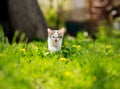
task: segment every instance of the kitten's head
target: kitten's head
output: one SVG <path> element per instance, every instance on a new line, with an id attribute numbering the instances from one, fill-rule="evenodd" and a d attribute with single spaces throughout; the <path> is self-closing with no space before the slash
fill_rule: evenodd
<path id="1" fill-rule="evenodd" d="M 48 33 L 48 36 L 52 41 L 57 42 L 62 39 L 63 36 L 66 30 L 64 29 L 66 28 L 62 28 L 59 30 L 52 30 L 49 28 L 47 29 Z"/>

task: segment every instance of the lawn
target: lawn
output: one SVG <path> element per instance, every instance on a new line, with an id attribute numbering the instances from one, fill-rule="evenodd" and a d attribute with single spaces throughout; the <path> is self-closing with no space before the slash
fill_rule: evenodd
<path id="1" fill-rule="evenodd" d="M 74 39 L 69 40 L 65 35 L 63 42 L 62 50 L 59 52 L 54 53 L 50 54 L 47 48 L 47 41 L 34 41 L 27 44 L 28 43 L 21 43 L 23 42 L 15 43 L 14 41 L 11 45 L 7 40 L 5 40 L 1 34 L 0 49 L 0 89 L 120 89 L 120 39 L 115 37 L 109 37 L 102 33 L 104 32 L 102 31 L 98 33 L 98 37 L 96 41 L 94 41 L 88 38 L 86 38 L 80 33 L 79 32 L 78 36 Z"/>

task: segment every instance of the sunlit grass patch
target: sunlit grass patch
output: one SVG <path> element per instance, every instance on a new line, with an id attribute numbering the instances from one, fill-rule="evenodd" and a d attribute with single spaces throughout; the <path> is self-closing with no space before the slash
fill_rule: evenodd
<path id="1" fill-rule="evenodd" d="M 7 88 L 14 89 L 64 89 L 119 89 L 120 87 L 119 83 L 120 81 L 120 71 L 119 73 L 120 65 L 120 39 L 109 38 L 103 35 L 99 36 L 97 40 L 96 41 L 90 40 L 88 40 L 88 38 L 81 37 L 84 36 L 80 33 L 77 38 L 70 40 L 69 40 L 65 37 L 63 42 L 62 49 L 61 51 L 53 53 L 50 53 L 47 47 L 47 41 L 42 42 L 40 41 L 37 42 L 35 41 L 28 43 L 23 43 L 21 42 L 17 44 L 18 43 L 12 43 L 12 44 L 1 42 L 0 45 L 0 89 L 9 89 Z"/>

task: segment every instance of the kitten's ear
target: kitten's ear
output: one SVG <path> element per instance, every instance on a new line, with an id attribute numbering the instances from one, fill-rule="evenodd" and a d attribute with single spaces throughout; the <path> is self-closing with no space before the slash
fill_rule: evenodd
<path id="1" fill-rule="evenodd" d="M 59 32 L 60 35 L 65 35 L 63 34 L 67 31 L 66 30 L 64 27 L 60 29 Z"/>
<path id="2" fill-rule="evenodd" d="M 53 31 L 49 28 L 46 30 L 48 31 L 48 35 L 52 35 L 53 33 Z"/>

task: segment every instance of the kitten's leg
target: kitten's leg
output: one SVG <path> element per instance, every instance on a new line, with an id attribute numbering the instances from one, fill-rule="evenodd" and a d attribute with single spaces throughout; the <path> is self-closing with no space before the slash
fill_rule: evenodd
<path id="1" fill-rule="evenodd" d="M 54 52 L 59 50 L 58 49 L 52 46 L 49 46 L 49 47 L 50 52 Z"/>

